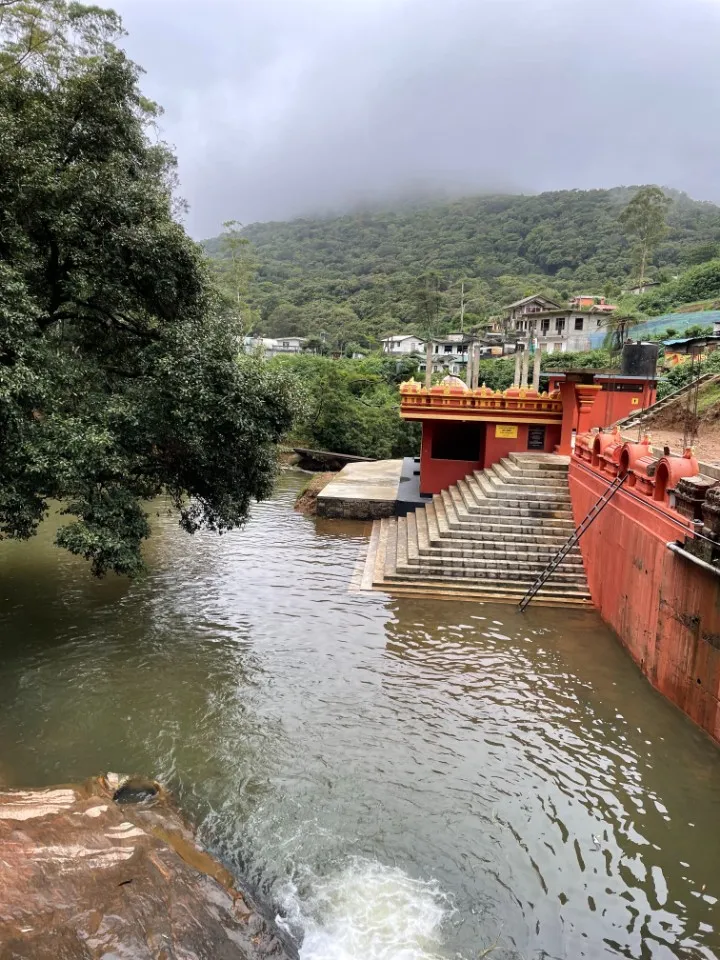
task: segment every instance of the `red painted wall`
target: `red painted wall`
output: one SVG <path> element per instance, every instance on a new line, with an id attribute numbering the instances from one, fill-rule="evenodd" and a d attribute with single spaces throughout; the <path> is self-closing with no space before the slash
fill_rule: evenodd
<path id="1" fill-rule="evenodd" d="M 483 458 L 476 461 L 433 459 L 431 455 L 434 432 L 442 430 L 444 421 L 426 420 L 423 424 L 420 471 L 420 485 L 422 494 L 433 494 L 447 488 L 474 471 L 487 468 L 513 452 L 527 452 L 529 424 L 518 424 L 518 438 L 499 438 L 495 436 L 495 423 L 486 423 L 484 451 Z M 561 424 L 550 424 L 545 426 L 545 452 L 553 452 L 560 440 Z"/>
<path id="2" fill-rule="evenodd" d="M 645 409 L 656 401 L 656 384 L 652 381 L 642 381 L 643 387 L 642 393 L 637 393 L 604 389 L 598 392 L 594 403 L 583 423 L 581 431 L 609 426 L 632 413 Z M 548 390 L 552 392 L 558 389 L 564 380 L 564 377 L 550 377 Z M 595 381 L 602 384 L 604 381 Z M 635 405 L 633 399 L 638 401 Z"/>
<path id="3" fill-rule="evenodd" d="M 422 494 L 435 494 L 451 486 L 475 470 L 482 469 L 482 461 L 434 459 L 431 454 L 432 450 L 432 443 L 434 432 L 443 428 L 443 421 L 429 421 L 422 422 L 422 436 L 420 470 L 420 488 Z"/>
<path id="4" fill-rule="evenodd" d="M 592 599 L 602 617 L 616 632 L 649 681 L 715 739 L 720 740 L 720 578 L 671 552 L 665 544 L 684 537 L 684 528 L 672 520 L 671 511 L 659 512 L 630 491 L 620 490 L 591 525 L 580 542 Z M 573 459 L 570 469 L 570 488 L 575 522 L 579 524 L 607 487 L 607 482 Z"/>
<path id="5" fill-rule="evenodd" d="M 589 416 L 589 429 L 608 426 L 634 412 L 638 412 L 654 403 L 656 398 L 656 390 L 654 386 L 649 386 L 646 382 L 643 386 L 643 393 L 633 393 L 622 391 L 603 390 L 599 392 Z M 636 404 L 632 403 L 633 398 L 637 400 Z"/>

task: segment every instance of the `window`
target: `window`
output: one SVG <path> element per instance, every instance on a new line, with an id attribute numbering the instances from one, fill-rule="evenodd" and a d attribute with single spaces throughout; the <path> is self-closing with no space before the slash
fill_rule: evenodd
<path id="1" fill-rule="evenodd" d="M 462 345 L 458 345 L 456 351 L 458 354 L 462 355 L 464 351 L 464 347 Z"/>
<path id="2" fill-rule="evenodd" d="M 444 347 L 444 351 L 447 355 L 448 354 L 452 353 L 452 345 L 445 345 Z"/>
<path id="3" fill-rule="evenodd" d="M 285 348 L 289 348 L 290 344 L 289 341 L 285 340 L 282 342 L 282 346 Z"/>
<path id="4" fill-rule="evenodd" d="M 583 329 L 583 318 L 578 318 L 576 317 L 574 321 L 574 330 L 577 331 L 582 331 Z"/>
<path id="5" fill-rule="evenodd" d="M 559 333 L 563 332 L 565 328 L 565 318 L 557 318 L 556 321 L 556 331 Z"/>
<path id="6" fill-rule="evenodd" d="M 546 335 L 549 331 L 550 323 L 550 319 L 541 319 L 541 332 Z"/>
<path id="7" fill-rule="evenodd" d="M 437 353 L 441 352 L 440 351 L 440 346 L 437 344 L 435 344 L 434 348 L 434 352 Z"/>

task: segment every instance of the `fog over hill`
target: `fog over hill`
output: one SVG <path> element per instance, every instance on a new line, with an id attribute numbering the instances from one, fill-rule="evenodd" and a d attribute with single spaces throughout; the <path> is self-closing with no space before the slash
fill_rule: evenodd
<path id="1" fill-rule="evenodd" d="M 720 0 L 412 0 L 218 0 L 205 4 L 164 0 L 116 0 L 129 32 L 126 49 L 147 71 L 143 87 L 166 108 L 160 131 L 177 148 L 182 192 L 191 205 L 187 226 L 198 238 L 218 233 L 222 221 L 234 216 L 246 223 L 349 208 L 365 202 L 439 189 L 454 195 L 482 192 L 522 192 L 654 182 L 684 190 L 698 198 L 720 201 L 720 128 L 714 121 L 720 108 Z"/>

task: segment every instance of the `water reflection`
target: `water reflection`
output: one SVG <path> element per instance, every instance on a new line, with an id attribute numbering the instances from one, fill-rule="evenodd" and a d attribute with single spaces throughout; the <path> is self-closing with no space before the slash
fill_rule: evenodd
<path id="1" fill-rule="evenodd" d="M 222 537 L 181 535 L 173 518 L 160 510 L 148 577 L 137 583 L 91 580 L 84 565 L 51 548 L 51 529 L 31 544 L 0 547 L 0 632 L 4 667 L 0 677 L 0 777 L 29 785 L 80 778 L 103 769 L 138 770 L 169 782 L 213 849 L 283 907 L 290 925 L 307 933 L 304 958 L 474 957 L 497 940 L 494 957 L 712 957 L 717 944 L 719 754 L 714 746 L 646 683 L 593 613 L 531 609 L 521 618 L 512 608 L 353 595 L 346 591 L 366 526 L 306 519 L 289 509 L 299 479 L 287 475 L 274 502 L 259 506 L 247 529 Z"/>

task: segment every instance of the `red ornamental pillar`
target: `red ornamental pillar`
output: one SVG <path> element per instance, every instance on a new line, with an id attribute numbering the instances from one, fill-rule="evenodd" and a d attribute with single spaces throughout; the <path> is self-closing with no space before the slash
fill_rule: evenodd
<path id="1" fill-rule="evenodd" d="M 576 419 L 577 402 L 575 386 L 575 383 L 566 381 L 560 382 L 560 391 L 563 412 L 560 442 L 555 451 L 561 455 L 570 456 L 572 452 L 572 434 Z"/>
<path id="2" fill-rule="evenodd" d="M 590 431 L 590 422 L 591 414 L 597 395 L 602 389 L 601 385 L 589 384 L 575 384 L 576 390 L 577 402 L 579 409 L 576 428 L 578 434 Z"/>

